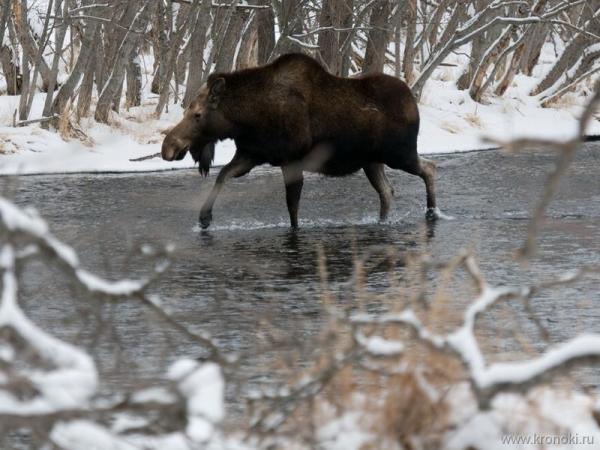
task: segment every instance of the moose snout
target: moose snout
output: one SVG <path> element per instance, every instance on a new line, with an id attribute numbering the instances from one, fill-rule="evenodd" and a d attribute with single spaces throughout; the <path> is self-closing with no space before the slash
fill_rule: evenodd
<path id="1" fill-rule="evenodd" d="M 180 160 L 184 158 L 187 151 L 188 146 L 178 138 L 174 138 L 168 134 L 164 139 L 161 150 L 161 155 L 164 160 L 171 161 L 176 160 Z"/>

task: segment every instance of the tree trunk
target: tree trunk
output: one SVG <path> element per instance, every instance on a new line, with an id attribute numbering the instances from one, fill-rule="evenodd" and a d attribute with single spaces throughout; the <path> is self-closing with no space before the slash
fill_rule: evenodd
<path id="1" fill-rule="evenodd" d="M 256 20 L 258 33 L 257 40 L 257 64 L 262 65 L 268 62 L 270 57 L 273 52 L 275 45 L 275 19 L 272 7 L 265 9 L 258 9 Z M 261 0 L 260 4 L 271 6 L 271 2 L 268 0 Z"/>
<path id="2" fill-rule="evenodd" d="M 403 16 L 402 11 L 399 6 L 394 17 L 394 25 L 395 23 L 394 32 L 394 74 L 396 78 L 401 78 L 402 73 L 401 56 L 401 42 L 402 34 Z"/>
<path id="3" fill-rule="evenodd" d="M 468 89 L 475 74 L 480 64 L 485 51 L 490 41 L 490 32 L 485 33 L 481 33 L 474 38 L 471 44 L 471 48 L 469 64 L 466 70 L 462 73 L 457 82 L 458 89 L 463 90 Z M 479 12 L 485 5 L 483 0 L 479 0 L 474 4 Z"/>
<path id="4" fill-rule="evenodd" d="M 127 68 L 126 79 L 127 79 L 126 102 L 126 107 L 139 106 L 141 105 L 142 90 L 142 74 L 140 61 L 137 47 L 132 52 Z"/>
<path id="5" fill-rule="evenodd" d="M 531 38 L 525 43 L 525 50 L 520 70 L 527 76 L 531 76 L 534 68 L 538 63 L 542 48 L 545 42 L 549 32 L 549 27 L 545 24 L 532 24 L 533 29 Z"/>
<path id="6" fill-rule="evenodd" d="M 463 21 L 466 15 L 466 7 L 465 3 L 456 3 L 449 20 L 439 40 L 440 45 L 444 45 L 446 42 L 450 41 L 456 32 L 458 28 Z"/>
<path id="7" fill-rule="evenodd" d="M 197 95 L 201 87 L 204 61 L 204 52 L 206 44 L 206 37 L 211 18 L 210 14 L 211 0 L 203 0 L 197 13 L 196 18 L 191 37 L 191 49 L 190 60 L 186 90 L 183 101 L 183 107 L 186 108 L 193 100 Z"/>
<path id="8" fill-rule="evenodd" d="M 417 8 L 417 4 L 416 0 L 409 0 L 406 2 L 405 19 L 407 25 L 402 68 L 405 80 L 408 85 L 412 84 L 414 80 L 414 43 L 416 31 Z"/>
<path id="9" fill-rule="evenodd" d="M 154 45 L 154 54 L 155 58 L 154 63 L 154 75 L 151 86 L 151 92 L 159 95 L 162 89 L 161 80 L 166 79 L 166 66 L 168 58 L 168 40 L 167 33 L 172 33 L 172 20 L 165 20 L 165 16 L 167 11 L 163 2 L 162 1 L 157 3 L 157 12 L 154 27 L 155 40 Z"/>
<path id="10" fill-rule="evenodd" d="M 468 89 L 479 66 L 480 66 L 484 53 L 487 48 L 486 46 L 488 43 L 485 35 L 483 32 L 472 41 L 469 65 L 465 71 L 461 75 L 457 81 L 457 85 L 458 89 L 463 90 Z"/>
<path id="11" fill-rule="evenodd" d="M 186 76 L 188 71 L 188 65 L 190 61 L 191 57 L 191 44 L 188 40 L 179 54 L 176 61 L 175 72 L 175 83 L 177 86 L 185 84 L 186 80 Z"/>
<path id="12" fill-rule="evenodd" d="M 40 40 L 39 52 L 36 58 L 33 62 L 33 73 L 28 92 L 20 94 L 22 95 L 26 95 L 26 105 L 24 115 L 26 119 L 29 118 L 35 95 L 38 75 L 40 66 L 44 58 L 43 54 L 49 39 L 47 38 L 49 31 L 50 17 L 52 13 L 52 8 L 54 4 L 54 0 L 49 0 L 47 6 L 46 15 L 44 19 L 44 23 L 42 33 Z M 49 77 L 48 82 L 45 86 L 47 91 L 51 81 L 50 79 L 52 76 L 49 72 Z M 60 14 L 60 0 L 57 0 L 58 11 Z M 57 47 L 54 53 L 60 53 L 61 49 Z M 52 81 L 52 92 L 54 89 L 54 85 L 55 81 Z M 54 75 L 54 79 L 56 79 L 57 72 Z M 58 66 L 55 71 L 58 72 Z"/>
<path id="13" fill-rule="evenodd" d="M 188 4 L 180 4 L 180 8 L 177 13 L 176 22 L 176 30 L 181 30 L 183 34 L 181 41 L 178 45 L 178 51 L 175 58 L 172 75 L 171 74 L 175 86 L 173 91 L 174 95 L 173 102 L 178 104 L 179 98 L 180 86 L 185 83 L 187 68 L 191 52 L 191 47 L 189 39 L 183 39 L 189 35 L 190 26 L 194 22 L 191 16 L 195 16 L 198 9 L 198 1 L 195 1 L 193 8 Z"/>
<path id="14" fill-rule="evenodd" d="M 87 64 L 84 70 L 83 80 L 82 80 L 79 91 L 77 107 L 77 117 L 79 121 L 83 117 L 87 117 L 89 113 L 94 83 L 94 75 L 96 72 L 96 66 L 98 62 L 95 56 L 89 56 L 87 62 Z M 98 40 L 94 39 L 92 42 L 91 54 L 94 55 L 95 51 L 99 46 Z M 99 35 L 98 31 L 96 34 Z"/>
<path id="15" fill-rule="evenodd" d="M 94 78 L 97 93 L 101 92 L 106 81 L 107 75 L 105 69 L 105 55 L 106 51 L 103 35 L 103 26 L 97 26 L 97 35 L 95 35 L 94 50 L 90 58 L 95 61 L 94 66 Z"/>
<path id="16" fill-rule="evenodd" d="M 435 9 L 433 16 L 431 20 L 427 26 L 425 33 L 425 38 L 421 38 L 422 45 L 427 41 L 429 45 L 429 48 L 433 48 L 437 46 L 439 42 L 439 31 L 441 28 L 441 23 L 445 13 L 448 7 L 449 0 L 442 0 Z"/>
<path id="17" fill-rule="evenodd" d="M 514 30 L 512 25 L 505 29 L 504 31 L 498 39 L 489 47 L 481 60 L 479 65 L 472 79 L 469 89 L 469 94 L 471 98 L 478 102 L 480 101 L 483 94 L 483 90 L 482 88 L 487 71 L 492 63 L 496 61 L 501 53 L 510 45 L 511 40 Z"/>
<path id="18" fill-rule="evenodd" d="M 272 59 L 279 55 L 283 54 L 296 52 L 305 53 L 305 48 L 295 40 L 288 38 L 301 33 L 303 20 L 302 8 L 303 2 L 300 0 L 282 0 L 282 7 L 279 24 L 283 24 L 280 36 L 270 57 Z"/>
<path id="19" fill-rule="evenodd" d="M 411 88 L 416 98 L 420 98 L 423 89 L 427 81 L 434 71 L 452 51 L 469 42 L 475 37 L 474 32 L 481 33 L 493 28 L 494 20 L 498 13 L 497 9 L 489 5 L 484 10 L 474 16 L 459 27 L 455 27 L 451 33 L 446 33 L 447 29 L 443 32 L 449 36 L 447 40 L 440 40 L 440 43 L 429 56 L 426 61 L 422 66 L 419 74 L 415 81 L 411 84 Z M 459 3 L 455 8 L 453 15 L 459 14 L 461 18 L 465 16 L 467 5 L 466 3 Z"/>
<path id="20" fill-rule="evenodd" d="M 370 20 L 370 29 L 368 35 L 368 39 L 365 57 L 365 62 L 363 68 L 363 73 L 367 73 L 382 72 L 384 67 L 386 49 L 389 42 L 390 31 L 388 27 L 389 18 L 391 10 L 391 5 L 389 0 L 379 0 L 373 5 Z"/>
<path id="21" fill-rule="evenodd" d="M 22 83 L 20 100 L 19 105 L 19 120 L 23 121 L 27 119 L 26 111 L 27 95 L 23 95 L 29 91 L 30 77 L 29 63 L 27 54 L 24 50 L 22 53 Z M 27 0 L 21 0 L 20 7 L 20 23 L 19 28 L 22 30 L 28 29 L 27 16 Z"/>
<path id="22" fill-rule="evenodd" d="M 48 83 L 49 81 L 43 112 L 43 116 L 46 117 L 50 116 L 52 112 L 52 101 L 56 85 L 58 74 L 60 59 L 62 53 L 62 49 L 66 33 L 66 22 L 58 25 L 55 31 L 55 51 L 52 62 L 52 67 L 50 73 Z M 61 6 L 63 10 L 62 14 L 66 16 L 68 13 L 68 6 L 66 1 L 62 4 L 61 0 L 57 0 L 54 14 L 58 17 L 61 13 Z M 41 126 L 45 128 L 49 125 L 48 122 L 44 122 Z"/>
<path id="23" fill-rule="evenodd" d="M 7 95 L 18 95 L 21 93 L 22 83 L 22 77 L 18 63 L 15 59 L 12 49 L 6 46 L 2 46 L 0 49 L 0 62 L 7 86 Z"/>
<path id="24" fill-rule="evenodd" d="M 345 77 L 349 75 L 351 61 L 352 47 L 350 46 L 344 46 L 343 44 L 347 39 L 351 38 L 351 31 L 353 23 L 353 12 L 354 0 L 339 0 L 340 8 L 339 15 L 340 13 L 340 25 L 344 31 L 339 32 L 338 37 L 338 54 L 339 52 L 340 66 L 339 75 Z"/>
<path id="25" fill-rule="evenodd" d="M 9 10 L 6 15 L 6 20 L 5 27 L 8 28 L 9 36 L 10 46 L 4 46 L 0 44 L 0 61 L 7 85 L 7 95 L 20 95 L 22 88 L 22 77 L 18 54 L 13 50 L 18 48 L 18 41 L 16 37 L 16 33 L 12 21 L 8 21 Z"/>
<path id="26" fill-rule="evenodd" d="M 128 30 L 123 38 L 115 59 L 110 75 L 99 97 L 95 114 L 95 118 L 98 122 L 107 123 L 110 111 L 113 106 L 115 95 L 121 87 L 123 82 L 127 60 L 136 42 L 136 40 L 130 31 L 135 30 L 143 30 L 148 21 L 150 0 L 146 0 L 140 8 L 138 1 L 130 5 L 137 12 L 132 20 Z"/>
<path id="27" fill-rule="evenodd" d="M 577 86 L 574 82 L 588 72 L 593 70 L 597 70 L 600 66 L 598 63 L 600 56 L 600 48 L 596 45 L 590 43 L 590 46 L 584 50 L 582 55 L 575 65 L 576 69 L 567 72 L 561 77 L 560 82 L 555 84 L 551 88 L 544 92 L 544 98 L 542 105 L 546 106 L 552 101 L 573 90 Z M 558 96 L 554 95 L 560 93 Z"/>
<path id="28" fill-rule="evenodd" d="M 10 0 L 0 0 L 2 5 L 0 17 L 0 47 L 3 47 L 4 38 L 7 25 L 10 14 Z"/>
<path id="29" fill-rule="evenodd" d="M 519 68 L 521 59 L 523 56 L 525 49 L 525 44 L 524 40 L 527 36 L 527 33 L 521 37 L 521 41 L 517 46 L 513 53 L 512 57 L 503 77 L 498 85 L 495 90 L 495 95 L 501 96 L 505 93 L 517 72 Z"/>
<path id="30" fill-rule="evenodd" d="M 522 65 L 522 61 L 525 55 L 527 48 L 527 44 L 533 37 L 534 33 L 536 30 L 533 25 L 525 27 L 520 40 L 520 43 L 514 51 L 507 69 L 503 77 L 495 91 L 496 95 L 503 95 L 518 72 Z M 542 14 L 545 7 L 549 0 L 538 0 L 532 10 L 532 14 L 538 16 Z"/>
<path id="31" fill-rule="evenodd" d="M 557 83 L 564 73 L 570 69 L 580 58 L 585 48 L 592 39 L 588 36 L 580 31 L 569 43 L 550 71 L 534 89 L 531 95 L 537 95 L 545 91 Z M 593 16 L 585 25 L 585 29 L 591 33 L 596 34 L 600 34 L 600 9 L 598 9 Z"/>
<path id="32" fill-rule="evenodd" d="M 338 70 L 338 35 L 332 28 L 340 25 L 336 19 L 338 7 L 336 0 L 323 0 L 322 5 L 319 22 L 319 28 L 323 29 L 318 36 L 318 43 L 317 58 L 329 72 L 336 74 Z"/>
<path id="33" fill-rule="evenodd" d="M 83 73 L 92 54 L 93 43 L 99 39 L 98 26 L 97 22 L 91 22 L 86 28 L 83 35 L 81 49 L 73 70 L 66 81 L 62 85 L 52 103 L 52 112 L 55 114 L 61 114 L 78 85 Z"/>
<path id="34" fill-rule="evenodd" d="M 31 33 L 27 19 L 27 12 L 26 3 L 21 2 L 21 6 L 16 15 L 23 17 L 23 20 L 15 20 L 15 27 L 17 31 L 17 35 L 23 51 L 26 56 L 28 61 L 35 63 L 38 59 L 38 55 L 40 54 L 40 50 Z M 42 90 L 46 92 L 49 82 L 49 77 L 50 69 L 45 61 L 43 57 L 39 61 L 39 65 L 38 69 L 42 79 Z M 26 69 L 22 66 L 24 77 Z"/>
<path id="35" fill-rule="evenodd" d="M 185 20 L 182 21 L 178 20 L 178 25 L 174 33 L 171 33 L 171 38 L 169 44 L 171 48 L 168 58 L 165 62 L 164 69 L 164 78 L 160 80 L 161 88 L 158 104 L 155 110 L 155 115 L 159 118 L 168 102 L 170 86 L 170 83 L 176 67 L 177 58 L 188 26 L 194 14 L 198 7 L 198 1 L 194 1 L 192 11 L 185 14 Z"/>
<path id="36" fill-rule="evenodd" d="M 246 23 L 245 30 L 242 35 L 240 44 L 235 64 L 235 69 L 237 70 L 252 67 L 256 65 L 256 59 L 254 50 L 256 47 L 258 36 L 257 24 L 255 15 L 252 13 Z"/>
<path id="37" fill-rule="evenodd" d="M 244 9 L 238 8 L 234 8 L 229 20 L 224 36 L 224 39 L 219 49 L 215 59 L 215 72 L 228 72 L 233 69 L 236 49 L 240 40 L 240 35 L 245 23 L 248 18 L 248 14 Z"/>

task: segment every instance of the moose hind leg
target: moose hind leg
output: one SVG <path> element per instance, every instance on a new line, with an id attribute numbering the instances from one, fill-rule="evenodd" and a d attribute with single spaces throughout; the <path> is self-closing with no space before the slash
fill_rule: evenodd
<path id="1" fill-rule="evenodd" d="M 212 210 L 214 203 L 224 184 L 229 178 L 242 176 L 250 171 L 255 165 L 251 160 L 235 155 L 231 162 L 224 166 L 219 173 L 215 183 L 201 209 L 199 219 L 201 227 L 204 229 L 208 228 L 212 220 Z"/>
<path id="2" fill-rule="evenodd" d="M 428 212 L 433 212 L 436 207 L 435 185 L 436 165 L 433 161 L 423 158 L 419 158 L 419 162 L 420 170 L 418 174 L 424 181 L 426 186 L 427 204 Z"/>
<path id="3" fill-rule="evenodd" d="M 380 221 L 384 221 L 387 218 L 394 192 L 391 184 L 385 174 L 384 165 L 380 163 L 373 163 L 362 167 L 368 179 L 373 187 L 379 195 L 380 201 Z"/>
<path id="4" fill-rule="evenodd" d="M 286 201 L 289 214 L 291 227 L 294 229 L 298 229 L 298 214 L 299 204 L 303 183 L 303 176 L 301 168 L 292 166 L 282 166 L 282 170 L 286 191 Z"/>
<path id="5" fill-rule="evenodd" d="M 437 217 L 435 187 L 436 164 L 432 161 L 425 158 L 419 157 L 415 150 L 413 154 L 407 158 L 405 155 L 399 154 L 385 162 L 390 168 L 402 170 L 408 173 L 419 176 L 424 182 L 426 187 L 427 209 L 426 218 L 434 221 Z"/>

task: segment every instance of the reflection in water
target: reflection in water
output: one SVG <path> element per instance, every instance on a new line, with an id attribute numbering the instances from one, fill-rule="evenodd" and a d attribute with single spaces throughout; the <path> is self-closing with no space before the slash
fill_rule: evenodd
<path id="1" fill-rule="evenodd" d="M 435 237 L 436 228 L 439 222 L 440 221 L 426 221 L 425 223 L 426 229 L 427 243 Z"/>

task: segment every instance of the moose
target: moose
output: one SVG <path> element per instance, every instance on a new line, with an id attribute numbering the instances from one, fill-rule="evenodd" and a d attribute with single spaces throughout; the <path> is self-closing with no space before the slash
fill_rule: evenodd
<path id="1" fill-rule="evenodd" d="M 433 162 L 417 155 L 417 139 L 420 119 L 416 101 L 407 85 L 399 79 L 383 74 L 364 75 L 356 78 L 341 78 L 328 73 L 318 61 L 304 54 L 285 54 L 267 65 L 232 72 L 211 74 L 195 100 L 186 108 L 183 119 L 165 136 L 161 152 L 162 158 L 169 161 L 182 159 L 188 151 L 199 165 L 200 174 L 206 175 L 213 159 L 215 142 L 228 138 L 234 139 L 236 150 L 233 159 L 220 170 L 215 183 L 200 211 L 199 224 L 205 229 L 211 224 L 213 205 L 225 182 L 232 177 L 240 177 L 250 172 L 255 166 L 267 163 L 281 168 L 286 191 L 286 200 L 292 229 L 298 228 L 298 210 L 303 182 L 303 171 L 316 172 L 329 176 L 344 176 L 363 170 L 380 199 L 380 221 L 387 218 L 394 190 L 384 171 L 384 165 L 418 176 L 424 180 L 426 189 L 427 219 L 437 218 L 434 182 L 436 168 Z"/>

